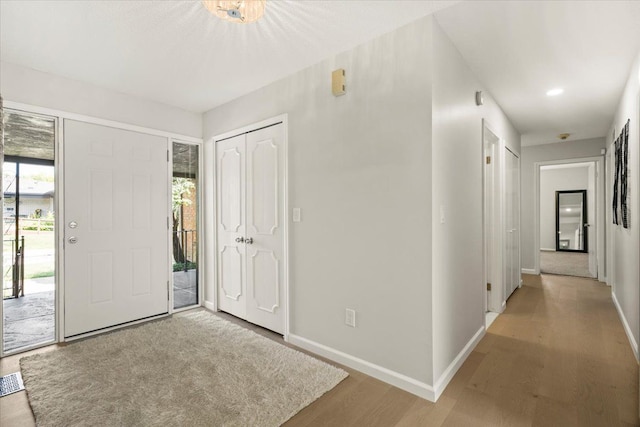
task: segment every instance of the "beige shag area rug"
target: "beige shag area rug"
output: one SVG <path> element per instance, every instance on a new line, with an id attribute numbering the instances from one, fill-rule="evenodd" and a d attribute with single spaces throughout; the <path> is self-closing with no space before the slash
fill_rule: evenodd
<path id="1" fill-rule="evenodd" d="M 205 311 L 198 311 L 77 342 L 57 350 L 22 358 L 20 363 L 29 400 L 38 426 L 278 426 L 349 376 L 346 372 L 231 323 Z"/>

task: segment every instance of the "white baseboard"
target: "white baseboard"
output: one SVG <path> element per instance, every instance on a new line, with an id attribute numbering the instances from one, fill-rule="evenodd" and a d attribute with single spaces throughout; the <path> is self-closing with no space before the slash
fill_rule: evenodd
<path id="1" fill-rule="evenodd" d="M 209 301 L 204 300 L 203 303 L 204 307 L 214 312 L 218 311 L 217 310 L 214 303 Z"/>
<path id="2" fill-rule="evenodd" d="M 557 250 L 553 248 L 540 248 L 540 251 L 545 251 L 554 252 Z"/>
<path id="3" fill-rule="evenodd" d="M 392 385 L 435 403 L 436 398 L 433 387 L 430 385 L 407 376 L 332 348 L 293 334 L 289 334 L 288 338 L 290 343 L 294 345 L 366 374 L 377 379 Z"/>
<path id="4" fill-rule="evenodd" d="M 636 360 L 640 360 L 639 355 L 638 349 L 638 345 L 632 333 L 626 318 L 620 306 L 616 296 L 614 292 L 611 292 L 612 299 L 617 310 L 627 336 L 635 356 Z"/>
<path id="5" fill-rule="evenodd" d="M 522 274 L 536 275 L 537 274 L 535 269 L 522 268 L 521 271 Z"/>
<path id="6" fill-rule="evenodd" d="M 434 391 L 435 393 L 435 401 L 439 398 L 444 391 L 451 380 L 473 350 L 484 336 L 486 332 L 485 326 L 482 326 L 460 352 L 435 383 Z"/>

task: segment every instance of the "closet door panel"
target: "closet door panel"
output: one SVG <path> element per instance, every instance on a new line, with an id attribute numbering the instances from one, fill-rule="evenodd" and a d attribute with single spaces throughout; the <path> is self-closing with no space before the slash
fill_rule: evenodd
<path id="1" fill-rule="evenodd" d="M 246 250 L 244 242 L 244 236 L 246 231 L 245 218 L 245 189 L 246 185 L 245 172 L 245 135 L 240 136 L 217 142 L 216 149 L 217 239 L 217 270 L 218 292 L 218 309 L 242 318 L 246 317 Z"/>

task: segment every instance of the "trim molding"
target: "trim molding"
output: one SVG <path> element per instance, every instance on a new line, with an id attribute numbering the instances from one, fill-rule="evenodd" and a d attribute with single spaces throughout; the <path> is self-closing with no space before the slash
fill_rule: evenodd
<path id="1" fill-rule="evenodd" d="M 552 248 L 540 248 L 540 251 L 555 252 L 556 252 L 556 249 Z"/>
<path id="2" fill-rule="evenodd" d="M 522 274 L 537 275 L 536 270 L 534 269 L 522 268 L 521 271 Z"/>
<path id="3" fill-rule="evenodd" d="M 64 337 L 64 342 L 70 342 L 114 331 L 127 328 L 131 326 L 147 323 L 153 321 L 168 318 L 171 316 L 168 312 L 160 314 L 151 316 L 145 318 L 123 323 L 118 325 L 107 327 L 92 331 L 71 336 L 72 337 Z M 197 308 L 196 306 L 191 308 Z M 48 344 L 54 344 L 53 342 Z M 23 351 L 22 349 L 19 351 Z"/>
<path id="4" fill-rule="evenodd" d="M 486 333 L 486 329 L 484 325 L 479 328 L 479 329 L 442 374 L 435 383 L 434 389 L 435 397 L 435 402 L 439 398 L 446 388 L 447 386 L 469 355 Z"/>
<path id="5" fill-rule="evenodd" d="M 217 312 L 217 309 L 215 303 L 210 301 L 204 300 L 203 303 L 204 307 L 213 312 Z"/>
<path id="6" fill-rule="evenodd" d="M 288 342 L 296 346 L 361 372 L 432 402 L 436 402 L 436 395 L 432 386 L 400 373 L 388 369 L 332 348 L 324 345 L 290 333 L 288 337 Z"/>
<path id="7" fill-rule="evenodd" d="M 616 296 L 614 292 L 611 293 L 613 302 L 617 310 L 630 344 L 634 353 L 634 355 L 637 361 L 640 361 L 638 349 L 638 345 L 634 338 L 626 318 L 620 306 Z"/>

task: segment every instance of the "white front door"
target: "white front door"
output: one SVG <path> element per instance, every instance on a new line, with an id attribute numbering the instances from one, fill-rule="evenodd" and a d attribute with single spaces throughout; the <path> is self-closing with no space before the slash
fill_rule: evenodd
<path id="1" fill-rule="evenodd" d="M 217 249 L 218 253 L 218 307 L 222 310 L 279 333 L 284 333 L 285 273 L 284 208 L 284 181 L 285 163 L 284 124 L 279 124 L 216 142 L 218 235 Z"/>
<path id="2" fill-rule="evenodd" d="M 168 193 L 167 138 L 65 119 L 64 161 L 65 255 L 65 336 L 68 337 L 137 320 L 168 312 L 168 246 L 167 235 Z"/>

